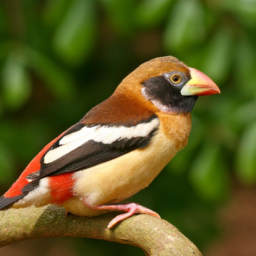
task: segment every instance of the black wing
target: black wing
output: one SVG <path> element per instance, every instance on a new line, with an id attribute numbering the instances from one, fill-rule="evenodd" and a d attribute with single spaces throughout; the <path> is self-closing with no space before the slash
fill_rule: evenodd
<path id="1" fill-rule="evenodd" d="M 44 155 L 41 160 L 41 167 L 40 171 L 31 174 L 27 176 L 28 179 L 35 180 L 41 179 L 43 177 L 61 174 L 69 172 L 73 172 L 92 167 L 116 158 L 128 153 L 136 149 L 145 148 L 150 142 L 157 130 L 159 125 L 159 121 L 157 117 L 148 119 L 148 122 L 139 123 L 137 126 L 129 127 L 119 126 L 121 127 L 101 126 L 89 127 L 83 126 L 80 122 L 76 125 L 59 139 Z M 62 153 L 58 156 L 59 149 L 65 145 L 67 149 L 76 143 L 81 144 L 69 152 L 64 154 Z M 54 156 L 52 161 L 47 160 L 50 154 Z M 63 145 L 63 141 L 68 139 L 69 141 Z M 94 129 L 94 132 L 90 133 L 90 128 Z M 89 133 L 90 135 L 86 134 L 83 129 Z M 142 134 L 144 136 L 135 136 Z"/>

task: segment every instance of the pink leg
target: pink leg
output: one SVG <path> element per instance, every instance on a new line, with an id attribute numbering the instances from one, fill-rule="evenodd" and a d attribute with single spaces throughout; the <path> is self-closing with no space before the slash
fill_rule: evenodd
<path id="1" fill-rule="evenodd" d="M 88 206 L 84 200 L 84 202 L 86 205 L 88 207 L 94 210 L 103 210 L 118 211 L 122 211 L 126 212 L 126 213 L 116 216 L 108 225 L 108 229 L 112 228 L 114 226 L 118 223 L 134 215 L 135 214 L 141 214 L 139 213 L 151 215 L 155 217 L 160 218 L 160 216 L 155 212 L 147 208 L 135 203 L 116 205 L 109 205 L 93 206 L 95 207 Z"/>

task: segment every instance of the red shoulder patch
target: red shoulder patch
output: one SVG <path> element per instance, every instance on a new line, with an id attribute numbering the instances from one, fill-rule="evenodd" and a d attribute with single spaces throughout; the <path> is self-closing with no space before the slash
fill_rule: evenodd
<path id="1" fill-rule="evenodd" d="M 72 188 L 73 188 L 74 180 L 72 177 L 74 173 L 69 173 L 66 173 L 54 176 L 50 176 L 49 179 L 49 185 L 51 192 L 51 203 L 58 204 L 60 205 L 65 201 L 73 197 Z"/>
<path id="2" fill-rule="evenodd" d="M 28 165 L 17 180 L 11 187 L 4 195 L 5 198 L 9 198 L 17 196 L 22 195 L 22 188 L 29 183 L 27 179 L 26 178 L 28 175 L 39 170 L 40 170 L 41 166 L 40 161 L 43 156 L 50 147 L 63 135 L 66 131 L 65 131 L 56 138 L 46 145 L 36 156 Z"/>

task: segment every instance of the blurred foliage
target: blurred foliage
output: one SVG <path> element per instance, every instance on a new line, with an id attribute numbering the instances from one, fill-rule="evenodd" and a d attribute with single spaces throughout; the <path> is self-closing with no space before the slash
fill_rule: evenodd
<path id="1" fill-rule="evenodd" d="M 256 82 L 256 0 L 98 0 L 44 0 L 39 1 L 25 0 L 5 0 L 0 3 L 0 174 L 1 193 L 5 191 L 36 153 L 49 141 L 78 120 L 93 106 L 110 96 L 121 79 L 143 62 L 155 57 L 166 55 L 176 56 L 187 64 L 204 72 L 212 78 L 221 88 L 222 94 L 200 98 L 193 111 L 193 126 L 188 146 L 178 154 L 150 186 L 133 197 L 133 200 L 157 211 L 163 217 L 175 225 L 202 249 L 217 233 L 215 218 L 218 206 L 228 198 L 231 180 L 234 176 L 241 182 L 248 185 L 256 182 L 256 92 L 255 88 Z M 128 247 L 121 247 L 103 242 L 77 239 L 77 255 L 84 255 L 84 251 L 89 250 L 94 255 L 109 255 L 117 253 L 124 255 L 144 255 Z"/>

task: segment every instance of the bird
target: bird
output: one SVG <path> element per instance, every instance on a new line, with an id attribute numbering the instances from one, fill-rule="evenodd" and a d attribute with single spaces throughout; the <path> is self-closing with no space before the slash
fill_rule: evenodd
<path id="1" fill-rule="evenodd" d="M 64 207 L 67 212 L 75 215 L 92 217 L 111 211 L 118 211 L 122 212 L 109 222 L 107 229 L 113 228 L 117 223 L 136 214 L 148 214 L 160 218 L 157 213 L 136 203 L 121 204 L 119 203 L 147 187 L 175 155 L 179 151 L 186 146 L 191 129 L 191 112 L 199 96 L 221 93 L 219 87 L 207 76 L 199 70 L 190 67 L 171 55 L 152 59 L 142 64 L 122 80 L 110 97 L 90 110 L 81 120 L 62 133 L 43 148 L 28 165 L 16 181 L 0 199 L 0 209 L 5 210 L 9 208 L 22 208 L 34 205 L 38 207 L 49 204 L 54 204 Z"/>

